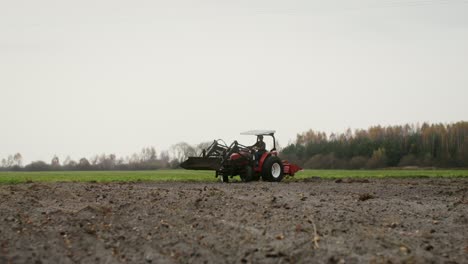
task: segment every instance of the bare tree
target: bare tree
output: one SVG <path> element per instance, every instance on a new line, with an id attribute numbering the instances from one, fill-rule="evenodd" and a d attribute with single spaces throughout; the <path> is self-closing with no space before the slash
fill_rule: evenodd
<path id="1" fill-rule="evenodd" d="M 109 169 L 114 169 L 116 164 L 117 158 L 115 154 L 110 154 L 108 157 L 108 159 Z"/>
<path id="2" fill-rule="evenodd" d="M 133 153 L 129 159 L 129 164 L 138 164 L 140 160 L 140 156 L 139 158 L 138 154 L 134 153 L 134 155 Z"/>
<path id="3" fill-rule="evenodd" d="M 189 144 L 185 142 L 181 142 L 177 144 L 172 146 L 171 149 L 172 155 L 178 162 L 182 162 L 191 156 L 197 156 L 197 154 L 195 148 L 189 145 Z"/>
<path id="4" fill-rule="evenodd" d="M 63 166 L 68 166 L 71 161 L 72 161 L 70 156 L 67 156 L 63 162 Z"/>
<path id="5" fill-rule="evenodd" d="M 124 158 L 121 157 L 116 160 L 116 165 L 119 166 L 126 164 L 125 163 L 125 162 Z"/>
<path id="6" fill-rule="evenodd" d="M 14 164 L 14 160 L 13 155 L 9 155 L 6 160 L 5 167 L 5 168 L 9 168 L 13 166 Z"/>
<path id="7" fill-rule="evenodd" d="M 69 169 L 74 169 L 77 165 L 78 163 L 76 161 L 72 160 L 71 159 L 67 165 Z"/>
<path id="8" fill-rule="evenodd" d="M 16 153 L 13 158 L 14 162 L 14 166 L 16 166 L 21 167 L 22 165 L 22 155 L 20 153 Z"/>
<path id="9" fill-rule="evenodd" d="M 148 148 L 143 148 L 141 152 L 141 162 L 151 162 L 156 161 L 157 157 L 157 155 L 156 151 L 154 147 L 146 147 Z"/>
<path id="10" fill-rule="evenodd" d="M 56 155 L 52 158 L 51 162 L 51 166 L 55 168 L 60 167 L 60 163 L 59 159 Z"/>
<path id="11" fill-rule="evenodd" d="M 209 142 L 204 142 L 200 143 L 194 148 L 197 155 L 201 155 L 204 149 L 205 150 L 214 142 L 210 141 L 207 141 Z"/>
<path id="12" fill-rule="evenodd" d="M 83 158 L 80 159 L 78 163 L 78 168 L 83 170 L 87 170 L 91 168 L 91 164 L 90 163 L 87 159 L 83 157 Z"/>
<path id="13" fill-rule="evenodd" d="M 113 169 L 115 168 L 116 160 L 116 155 L 112 154 L 108 155 L 104 154 L 101 154 L 98 158 L 98 165 L 100 169 L 108 170 Z"/>
<path id="14" fill-rule="evenodd" d="M 160 160 L 167 163 L 170 161 L 169 153 L 166 151 L 162 151 L 160 155 Z"/>

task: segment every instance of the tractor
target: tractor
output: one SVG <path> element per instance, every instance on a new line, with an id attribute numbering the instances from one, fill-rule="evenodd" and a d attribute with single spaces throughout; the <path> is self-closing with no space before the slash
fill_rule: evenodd
<path id="1" fill-rule="evenodd" d="M 241 135 L 252 135 L 257 136 L 257 143 L 265 136 L 270 136 L 273 141 L 273 148 L 268 151 L 267 149 L 261 150 L 257 149 L 253 146 L 246 146 L 235 141 L 229 146 L 222 140 L 214 140 L 212 144 L 207 148 L 203 150 L 199 157 L 190 157 L 180 165 L 182 168 L 192 170 L 214 170 L 216 176 L 223 182 L 229 182 L 229 178 L 239 175 L 242 181 L 246 182 L 259 180 L 261 177 L 263 181 L 279 182 L 287 175 L 294 176 L 294 174 L 303 169 L 296 165 L 280 159 L 276 147 L 276 141 L 274 136 L 275 130 L 253 130 L 241 133 Z"/>

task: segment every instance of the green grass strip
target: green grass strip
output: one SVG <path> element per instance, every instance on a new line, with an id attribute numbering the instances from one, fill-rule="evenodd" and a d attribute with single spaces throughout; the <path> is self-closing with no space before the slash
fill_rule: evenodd
<path id="1" fill-rule="evenodd" d="M 208 171 L 170 170 L 156 170 L 152 171 L 76 171 L 54 172 L 0 172 L 0 184 L 14 184 L 30 182 L 121 182 L 144 181 L 164 181 L 168 182 L 173 181 L 213 182 L 217 180 L 214 176 L 214 171 Z M 404 178 L 419 177 L 468 177 L 468 170 L 305 170 L 296 174 L 293 179 L 304 179 L 312 177 L 318 177 L 326 179 L 347 178 L 377 178 L 400 177 Z"/>

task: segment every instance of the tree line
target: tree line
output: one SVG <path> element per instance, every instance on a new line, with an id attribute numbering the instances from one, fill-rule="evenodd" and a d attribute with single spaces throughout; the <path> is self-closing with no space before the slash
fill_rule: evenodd
<path id="1" fill-rule="evenodd" d="M 406 167 L 410 166 L 425 167 L 468 167 L 468 122 L 459 122 L 451 124 L 431 124 L 425 123 L 421 125 L 409 124 L 398 126 L 374 126 L 367 129 L 348 130 L 343 133 L 332 133 L 328 134 L 311 130 L 297 135 L 295 142 L 285 147 L 281 152 L 284 157 L 300 164 L 305 168 L 322 169 L 372 169 L 390 167 Z"/>
<path id="2" fill-rule="evenodd" d="M 19 153 L 14 154 L 2 159 L 0 163 L 0 171 L 76 171 L 99 170 L 146 170 L 169 169 L 179 168 L 180 163 L 190 156 L 197 156 L 201 153 L 202 149 L 207 147 L 210 143 L 202 143 L 195 146 L 190 145 L 184 141 L 174 145 L 167 151 L 162 151 L 158 154 L 154 147 L 145 147 L 139 153 L 135 153 L 129 156 L 123 157 L 119 157 L 114 154 L 105 154 L 95 155 L 90 158 L 83 157 L 75 161 L 69 157 L 62 161 L 56 155 L 48 162 L 40 160 L 32 162 L 23 166 L 23 156 Z"/>
<path id="3" fill-rule="evenodd" d="M 468 121 L 449 124 L 409 124 L 397 126 L 374 126 L 367 129 L 347 130 L 343 133 L 327 133 L 310 130 L 297 135 L 295 141 L 280 150 L 280 156 L 305 168 L 316 169 L 373 169 L 391 167 L 468 167 Z M 39 171 L 62 170 L 147 170 L 179 168 L 180 163 L 190 156 L 199 156 L 203 149 L 209 146 L 212 142 L 205 142 L 194 146 L 187 143 L 182 142 L 172 146 L 168 151 L 162 151 L 158 154 L 153 146 L 144 148 L 139 152 L 125 157 L 118 157 L 114 154 L 102 154 L 91 157 L 74 160 L 68 157 L 63 162 L 55 155 L 49 162 L 41 161 L 35 161 L 23 166 L 23 157 L 19 152 L 2 159 L 0 165 L 0 170 L 7 171 Z"/>

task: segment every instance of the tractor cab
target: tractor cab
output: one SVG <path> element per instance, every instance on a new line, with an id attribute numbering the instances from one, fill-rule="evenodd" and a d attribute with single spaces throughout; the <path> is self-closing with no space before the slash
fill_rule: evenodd
<path id="1" fill-rule="evenodd" d="M 253 135 L 257 136 L 257 143 L 259 140 L 260 136 L 264 137 L 267 136 L 271 137 L 272 141 L 272 144 L 269 146 L 273 146 L 272 147 L 270 151 L 272 152 L 276 151 L 276 140 L 274 134 L 277 131 L 273 130 L 249 130 L 251 131 L 242 132 L 241 135 Z M 268 148 L 267 149 L 268 151 Z"/>

